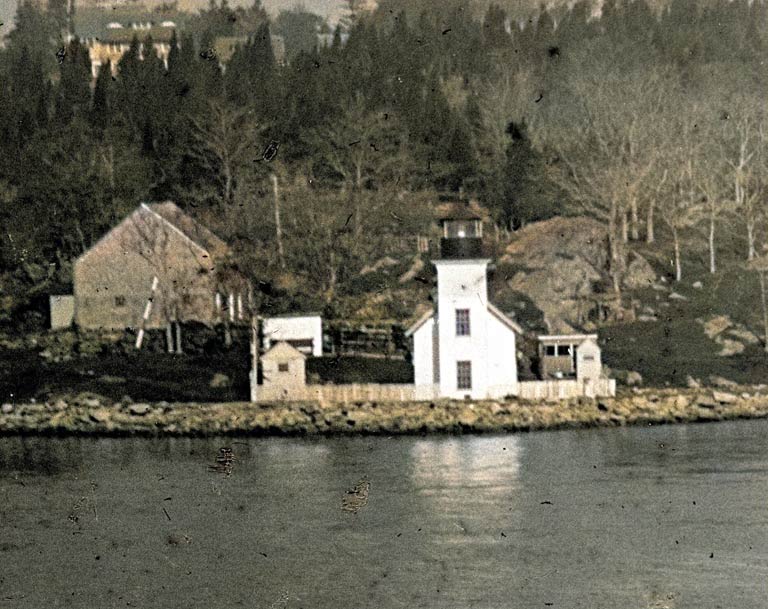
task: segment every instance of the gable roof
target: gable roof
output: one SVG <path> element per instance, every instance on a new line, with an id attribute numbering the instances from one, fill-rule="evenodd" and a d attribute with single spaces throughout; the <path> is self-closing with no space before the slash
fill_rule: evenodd
<path id="1" fill-rule="evenodd" d="M 488 301 L 487 307 L 489 312 L 501 322 L 510 329 L 519 334 L 524 334 L 523 328 L 516 322 L 510 318 L 494 305 Z"/>
<path id="2" fill-rule="evenodd" d="M 494 305 L 488 301 L 487 306 L 487 310 L 508 328 L 520 335 L 524 334 L 523 328 L 516 322 L 510 318 Z M 435 309 L 430 309 L 423 314 L 419 319 L 406 330 L 405 336 L 410 337 L 416 332 L 435 315 Z"/>
<path id="3" fill-rule="evenodd" d="M 276 344 L 266 353 L 262 357 L 263 360 L 282 359 L 294 360 L 295 359 L 306 359 L 306 356 L 291 345 L 285 341 L 281 341 Z"/>
<path id="4" fill-rule="evenodd" d="M 412 335 L 422 327 L 425 323 L 435 315 L 435 309 L 430 309 L 423 314 L 415 323 L 406 330 L 405 335 L 406 337 L 410 337 Z"/>
<path id="5" fill-rule="evenodd" d="M 176 204 L 170 201 L 165 202 L 148 204 L 142 202 L 141 206 L 151 211 L 182 233 L 185 237 L 209 253 L 213 259 L 226 257 L 232 253 L 227 244 L 208 229 L 183 212 Z"/>

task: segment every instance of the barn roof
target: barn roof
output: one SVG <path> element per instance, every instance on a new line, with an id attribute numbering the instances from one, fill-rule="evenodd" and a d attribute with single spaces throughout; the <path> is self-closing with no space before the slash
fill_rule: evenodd
<path id="1" fill-rule="evenodd" d="M 186 214 L 174 203 L 170 201 L 148 204 L 142 202 L 142 206 L 156 214 L 175 228 L 191 241 L 207 251 L 213 259 L 227 257 L 231 252 L 229 246 L 222 240 L 205 227 Z"/>

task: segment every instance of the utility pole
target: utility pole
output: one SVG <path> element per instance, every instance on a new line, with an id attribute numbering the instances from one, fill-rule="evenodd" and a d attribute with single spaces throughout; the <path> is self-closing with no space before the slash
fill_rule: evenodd
<path id="1" fill-rule="evenodd" d="M 260 357 L 262 350 L 262 317 L 254 313 L 251 317 L 251 352 L 252 362 L 250 384 L 250 398 L 251 402 L 258 402 L 258 379 L 259 373 Z"/>
<path id="2" fill-rule="evenodd" d="M 279 261 L 282 269 L 285 270 L 286 266 L 284 249 L 282 236 L 283 237 L 281 220 L 279 199 L 278 180 L 276 173 L 272 173 L 270 177 L 273 185 L 274 203 L 274 213 L 276 229 L 276 237 Z"/>

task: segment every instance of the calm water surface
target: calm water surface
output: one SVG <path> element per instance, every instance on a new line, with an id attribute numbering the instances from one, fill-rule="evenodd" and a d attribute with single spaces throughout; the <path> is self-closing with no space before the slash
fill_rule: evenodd
<path id="1" fill-rule="evenodd" d="M 0 608 L 90 607 L 309 609 L 376 608 L 685 608 L 764 609 L 768 606 L 768 420 L 707 425 L 537 433 L 528 435 L 301 439 L 0 439 Z M 341 510 L 342 494 L 365 475 L 371 483 L 368 505 L 355 515 Z M 233 447 L 237 460 L 229 477 L 209 470 L 221 446 Z"/>

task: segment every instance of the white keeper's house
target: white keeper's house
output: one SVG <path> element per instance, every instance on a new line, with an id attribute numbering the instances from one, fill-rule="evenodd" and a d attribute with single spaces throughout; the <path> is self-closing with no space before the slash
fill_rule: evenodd
<path id="1" fill-rule="evenodd" d="M 482 218 L 468 207 L 457 206 L 450 216 L 441 220 L 443 235 L 441 241 L 439 259 L 432 261 L 437 270 L 437 308 L 427 312 L 405 334 L 413 337 L 414 382 L 418 386 L 433 386 L 440 398 L 499 398 L 518 394 L 516 351 L 516 334 L 522 334 L 523 329 L 488 300 L 487 271 L 490 259 L 483 256 L 482 239 Z"/>

